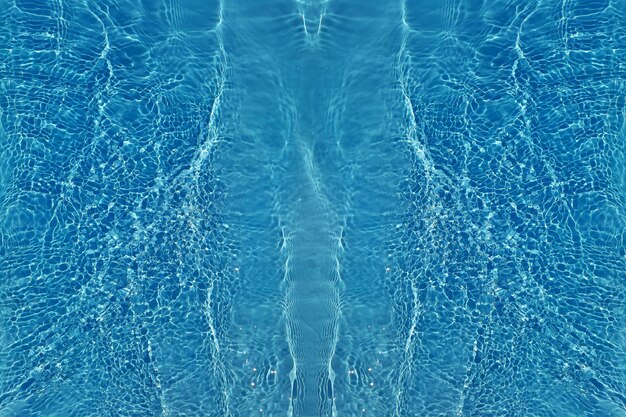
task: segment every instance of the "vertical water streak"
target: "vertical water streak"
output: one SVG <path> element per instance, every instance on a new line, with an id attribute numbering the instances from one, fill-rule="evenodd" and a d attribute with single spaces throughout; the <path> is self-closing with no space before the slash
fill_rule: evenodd
<path id="1" fill-rule="evenodd" d="M 296 0 L 297 5 L 300 17 L 301 17 L 303 30 L 306 37 L 309 42 L 314 43 L 317 41 L 322 31 L 323 20 L 326 14 L 327 5 L 330 0 Z"/>

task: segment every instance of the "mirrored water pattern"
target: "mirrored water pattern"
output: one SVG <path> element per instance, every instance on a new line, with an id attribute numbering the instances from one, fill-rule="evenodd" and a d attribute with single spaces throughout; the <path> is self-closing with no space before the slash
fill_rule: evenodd
<path id="1" fill-rule="evenodd" d="M 500 417 L 626 416 L 626 0 L 0 0 L 0 416 L 422 417 L 439 416 Z"/>

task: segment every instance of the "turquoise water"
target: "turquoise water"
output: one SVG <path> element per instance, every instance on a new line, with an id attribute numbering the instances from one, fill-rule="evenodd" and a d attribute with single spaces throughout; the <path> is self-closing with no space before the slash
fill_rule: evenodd
<path id="1" fill-rule="evenodd" d="M 207 0 L 0 0 L 0 416 L 211 416 L 215 417 L 626 416 L 626 0 L 505 1 Z"/>

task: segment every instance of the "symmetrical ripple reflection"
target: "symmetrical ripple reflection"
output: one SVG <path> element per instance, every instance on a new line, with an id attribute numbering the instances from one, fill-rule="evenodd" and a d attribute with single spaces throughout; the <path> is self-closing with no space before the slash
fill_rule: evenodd
<path id="1" fill-rule="evenodd" d="M 0 416 L 415 417 L 419 416 L 626 417 L 626 0 L 0 0 Z"/>

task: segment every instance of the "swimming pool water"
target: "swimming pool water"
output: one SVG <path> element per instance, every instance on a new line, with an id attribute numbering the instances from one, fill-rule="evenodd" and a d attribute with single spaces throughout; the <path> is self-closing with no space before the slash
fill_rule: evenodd
<path id="1" fill-rule="evenodd" d="M 217 417 L 626 416 L 626 0 L 393 0 L 0 0 L 0 416 L 212 416 Z"/>

